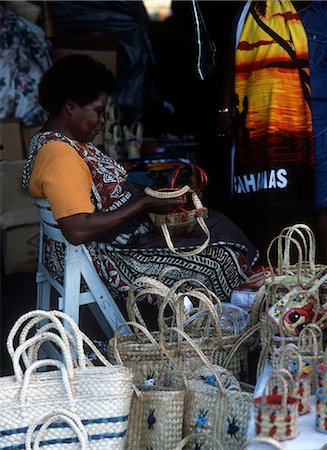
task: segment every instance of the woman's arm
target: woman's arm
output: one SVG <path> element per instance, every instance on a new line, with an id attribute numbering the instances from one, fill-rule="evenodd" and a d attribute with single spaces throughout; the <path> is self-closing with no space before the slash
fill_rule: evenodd
<path id="1" fill-rule="evenodd" d="M 107 234 L 118 232 L 120 228 L 131 220 L 145 213 L 151 212 L 164 214 L 172 211 L 178 206 L 182 205 L 184 201 L 182 197 L 171 199 L 157 199 L 144 194 L 144 196 L 112 212 L 96 212 L 91 214 L 87 213 L 77 214 L 58 219 L 59 226 L 65 238 L 74 245 L 77 245 L 99 239 Z"/>

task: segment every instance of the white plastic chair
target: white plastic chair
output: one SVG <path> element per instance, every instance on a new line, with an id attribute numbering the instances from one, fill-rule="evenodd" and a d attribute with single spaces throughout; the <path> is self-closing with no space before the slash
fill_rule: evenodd
<path id="1" fill-rule="evenodd" d="M 58 309 L 69 315 L 79 325 L 79 320 L 80 306 L 87 304 L 101 327 L 107 336 L 111 337 L 115 329 L 126 321 L 120 310 L 116 304 L 112 296 L 100 278 L 94 266 L 88 251 L 84 244 L 75 246 L 69 243 L 64 237 L 54 217 L 47 200 L 43 199 L 34 199 L 38 212 L 40 220 L 40 242 L 39 247 L 38 270 L 36 275 L 37 291 L 37 308 L 43 310 L 50 310 L 51 288 L 54 288 L 58 295 Z M 65 257 L 64 266 L 63 283 L 61 284 L 51 276 L 44 262 L 44 249 L 43 236 L 45 235 L 53 241 L 65 244 Z M 124 326 L 120 334 L 126 334 L 131 332 L 130 327 Z M 87 287 L 86 291 L 81 292 L 81 282 L 82 276 Z"/>

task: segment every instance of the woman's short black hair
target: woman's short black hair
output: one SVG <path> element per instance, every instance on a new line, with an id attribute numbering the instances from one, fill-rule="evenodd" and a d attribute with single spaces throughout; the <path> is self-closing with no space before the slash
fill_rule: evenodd
<path id="1" fill-rule="evenodd" d="M 81 54 L 71 54 L 55 62 L 52 66 L 43 76 L 39 85 L 39 100 L 41 105 L 49 114 L 54 115 L 59 113 L 67 100 L 71 99 L 81 107 L 96 100 L 102 92 L 110 95 L 114 92 L 115 86 L 115 80 L 111 71 L 103 64 L 87 55 Z"/>

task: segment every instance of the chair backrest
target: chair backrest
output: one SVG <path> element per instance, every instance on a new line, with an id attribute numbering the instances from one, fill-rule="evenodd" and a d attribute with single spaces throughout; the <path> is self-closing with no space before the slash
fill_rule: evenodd
<path id="1" fill-rule="evenodd" d="M 66 243 L 66 241 L 53 214 L 48 201 L 46 199 L 38 198 L 34 198 L 35 205 L 36 205 L 41 224 L 42 232 L 49 237 L 49 238 L 58 242 L 62 242 Z"/>

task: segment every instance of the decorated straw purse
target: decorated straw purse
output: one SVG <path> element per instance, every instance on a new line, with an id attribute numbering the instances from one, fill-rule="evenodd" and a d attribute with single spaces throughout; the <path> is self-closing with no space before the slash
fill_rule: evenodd
<path id="1" fill-rule="evenodd" d="M 310 393 L 311 389 L 310 380 L 310 373 L 305 373 L 301 355 L 300 354 L 297 347 L 293 344 L 288 344 L 282 351 L 280 361 L 280 368 L 285 369 L 289 372 L 293 379 L 293 391 L 289 393 L 298 399 L 298 407 L 299 415 L 303 415 L 310 412 Z"/>
<path id="2" fill-rule="evenodd" d="M 318 379 L 317 383 L 318 387 L 316 393 L 316 403 L 315 407 L 316 411 L 315 424 L 315 429 L 320 432 L 327 433 L 327 350 L 325 350 L 323 356 L 323 361 L 318 365 L 317 369 L 318 375 Z"/>
<path id="3" fill-rule="evenodd" d="M 273 372 L 267 384 L 261 397 L 255 398 L 254 403 L 255 429 L 257 435 L 262 436 L 271 437 L 279 441 L 291 439 L 297 436 L 298 432 L 297 422 L 298 416 L 298 400 L 289 394 L 288 388 L 288 384 L 285 378 L 285 371 L 282 369 Z"/>
<path id="4" fill-rule="evenodd" d="M 224 450 L 222 444 L 216 439 L 207 434 L 203 433 L 196 433 L 188 435 L 184 438 L 174 450 L 182 450 L 187 448 L 191 449 L 212 450 Z"/>
<path id="5" fill-rule="evenodd" d="M 162 232 L 168 247 L 173 253 L 177 253 L 183 256 L 190 256 L 200 253 L 209 245 L 210 239 L 210 232 L 204 220 L 208 217 L 208 212 L 207 208 L 203 206 L 198 194 L 203 190 L 207 183 L 207 176 L 203 170 L 194 165 L 200 176 L 200 181 L 199 186 L 195 189 L 191 189 L 187 184 L 178 190 L 175 186 L 180 171 L 179 167 L 173 174 L 170 188 L 164 188 L 157 190 L 147 187 L 144 190 L 145 194 L 157 198 L 166 199 L 184 196 L 184 205 L 178 207 L 171 213 L 162 214 L 148 213 L 156 229 Z M 202 229 L 206 237 L 202 245 L 188 252 L 178 251 L 175 247 L 172 240 L 172 236 L 184 235 L 192 232 L 199 228 Z"/>

